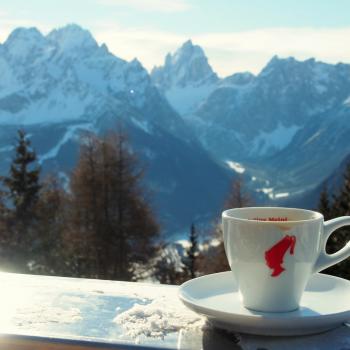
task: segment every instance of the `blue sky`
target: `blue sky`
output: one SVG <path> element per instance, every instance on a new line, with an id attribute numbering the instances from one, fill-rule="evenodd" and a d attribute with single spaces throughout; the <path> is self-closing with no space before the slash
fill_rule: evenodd
<path id="1" fill-rule="evenodd" d="M 36 26 L 44 33 L 69 23 L 76 23 L 90 30 L 99 43 L 105 42 L 112 52 L 118 56 L 129 60 L 136 56 L 150 70 L 152 66 L 162 64 L 165 54 L 173 51 L 189 38 L 203 47 L 214 70 L 223 76 L 239 71 L 251 71 L 257 74 L 274 54 L 284 57 L 292 55 L 302 60 L 311 57 L 328 62 L 335 63 L 339 61 L 350 62 L 350 0 L 299 0 L 295 1 L 277 0 L 115 0 L 16 0 L 0 1 L 0 42 L 4 41 L 10 32 L 17 26 Z"/>

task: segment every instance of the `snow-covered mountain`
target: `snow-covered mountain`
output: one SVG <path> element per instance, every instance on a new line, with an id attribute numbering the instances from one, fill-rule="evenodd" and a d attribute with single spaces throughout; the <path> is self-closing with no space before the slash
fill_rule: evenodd
<path id="1" fill-rule="evenodd" d="M 19 28 L 13 31 L 8 38 L 0 47 L 0 128 L 0 173 L 6 172 L 12 155 L 15 132 L 20 127 L 24 128 L 30 135 L 39 156 L 39 160 L 45 172 L 56 172 L 65 182 L 76 161 L 80 134 L 84 129 L 101 133 L 116 126 L 121 122 L 129 134 L 132 146 L 140 156 L 147 169 L 146 182 L 154 193 L 154 205 L 161 218 L 164 231 L 173 232 L 186 228 L 195 220 L 210 220 L 219 210 L 229 182 L 228 171 L 214 161 L 202 147 L 188 126 L 153 84 L 148 73 L 136 59 L 130 62 L 121 59 L 110 53 L 105 45 L 99 45 L 89 32 L 76 25 L 67 25 L 44 36 L 35 28 Z M 215 183 L 215 191 L 209 185 Z"/>
<path id="2" fill-rule="evenodd" d="M 203 50 L 189 40 L 173 54 L 168 54 L 163 67 L 155 67 L 150 76 L 137 59 L 128 62 L 113 55 L 104 44 L 99 45 L 89 32 L 76 25 L 67 25 L 44 36 L 35 28 L 17 28 L 0 47 L 0 174 L 6 173 L 11 158 L 16 130 L 21 126 L 30 134 L 44 172 L 56 172 L 65 184 L 76 161 L 80 135 L 85 129 L 101 133 L 122 123 L 129 135 L 133 147 L 146 165 L 147 171 L 145 180 L 154 193 L 155 208 L 160 215 L 164 230 L 174 232 L 188 227 L 192 221 L 208 221 L 219 213 L 231 176 L 237 173 L 243 174 L 251 188 L 281 205 L 286 198 L 292 203 L 292 194 L 302 199 L 302 192 L 310 193 L 339 166 L 340 162 L 350 153 L 350 65 L 342 64 L 331 65 L 313 60 L 299 61 L 293 58 L 282 59 L 275 56 L 257 76 L 248 72 L 236 73 L 221 80 L 211 68 Z"/>
<path id="3" fill-rule="evenodd" d="M 164 66 L 160 67 L 156 67 L 151 71 L 151 76 L 154 83 L 165 95 L 172 106 L 184 117 L 195 111 L 199 104 L 214 90 L 219 79 L 210 66 L 202 48 L 197 45 L 193 45 L 191 40 L 187 40 L 172 56 L 169 52 L 165 59 Z"/>
<path id="4" fill-rule="evenodd" d="M 350 151 L 350 140 L 347 136 L 350 131 L 350 65 L 341 63 L 334 65 L 309 59 L 305 61 L 299 61 L 291 57 L 284 59 L 274 56 L 257 77 L 250 73 L 237 73 L 223 79 L 215 79 L 208 84 L 204 83 L 199 85 L 198 92 L 191 95 L 191 91 L 186 89 L 186 85 L 176 85 L 186 97 L 183 101 L 172 98 L 173 85 L 162 84 L 156 75 L 152 75 L 154 81 L 176 109 L 191 126 L 204 147 L 218 159 L 230 165 L 240 163 L 251 173 L 255 188 L 269 194 L 271 199 L 280 198 L 314 187 L 329 175 Z M 191 59 L 186 56 L 177 66 L 177 70 L 172 70 L 169 62 L 162 68 L 156 68 L 160 72 L 166 72 L 166 82 L 177 82 L 176 72 L 184 72 L 191 69 Z M 197 76 L 197 81 L 206 81 L 208 70 L 215 76 L 211 68 L 209 69 L 203 51 L 196 50 L 201 53 L 204 70 L 203 79 Z M 184 48 L 190 44 L 186 42 L 173 56 L 182 57 Z M 201 86 L 210 86 L 206 94 L 201 94 Z M 184 105 L 193 107 L 183 111 Z M 194 83 L 187 83 L 194 89 Z M 259 177 L 264 181 L 256 182 Z"/>

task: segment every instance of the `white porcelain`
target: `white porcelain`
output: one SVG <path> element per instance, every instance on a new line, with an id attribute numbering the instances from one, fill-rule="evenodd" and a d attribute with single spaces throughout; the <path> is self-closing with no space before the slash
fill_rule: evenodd
<path id="1" fill-rule="evenodd" d="M 256 208 L 252 207 L 226 210 L 222 214 L 225 251 L 227 256 L 230 267 L 234 274 L 239 290 L 242 295 L 242 302 L 244 306 L 253 310 L 267 312 L 283 312 L 295 310 L 299 307 L 301 297 L 308 281 L 313 274 L 344 259 L 350 255 L 350 243 L 335 254 L 329 255 L 325 252 L 325 246 L 328 238 L 335 229 L 345 225 L 350 225 L 350 216 L 342 217 L 325 222 L 322 215 L 316 212 L 302 209 L 265 207 Z"/>
<path id="2" fill-rule="evenodd" d="M 266 313 L 253 311 L 243 307 L 237 285 L 232 272 L 226 272 L 203 276 L 189 281 L 180 286 L 179 296 L 183 303 L 194 311 L 207 317 L 209 322 L 215 326 L 233 331 L 252 334 L 280 336 L 312 334 L 335 328 L 350 320 L 350 282 L 343 279 L 322 274 L 314 274 L 307 285 L 301 301 L 301 305 L 298 310 L 284 313 Z"/>

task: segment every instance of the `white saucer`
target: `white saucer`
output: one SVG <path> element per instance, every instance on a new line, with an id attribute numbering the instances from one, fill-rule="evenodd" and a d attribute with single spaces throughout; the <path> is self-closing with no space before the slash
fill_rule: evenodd
<path id="1" fill-rule="evenodd" d="M 209 322 L 217 327 L 238 332 L 262 335 L 272 335 L 276 336 L 299 335 L 317 333 L 337 327 L 350 320 L 350 282 L 343 279 L 322 274 L 315 274 L 310 280 L 302 297 L 300 309 L 291 312 L 281 313 L 266 313 L 249 310 L 242 306 L 236 283 L 232 271 L 208 275 L 193 279 L 181 285 L 179 291 L 179 296 L 183 303 L 194 311 L 207 317 Z"/>

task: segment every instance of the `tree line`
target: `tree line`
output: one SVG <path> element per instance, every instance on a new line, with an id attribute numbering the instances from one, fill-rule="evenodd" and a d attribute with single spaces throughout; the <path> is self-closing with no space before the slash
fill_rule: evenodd
<path id="1" fill-rule="evenodd" d="M 133 280 L 136 266 L 144 263 L 154 256 L 156 248 L 155 241 L 159 233 L 159 227 L 142 187 L 142 170 L 130 148 L 126 136 L 121 132 L 113 133 L 100 137 L 88 132 L 82 137 L 78 162 L 70 176 L 69 191 L 63 190 L 57 178 L 51 175 L 41 182 L 40 172 L 35 153 L 25 132 L 20 129 L 16 143 L 15 155 L 8 175 L 1 178 L 2 186 L 0 198 L 0 231 L 1 265 L 11 271 L 123 280 Z"/>
<path id="2" fill-rule="evenodd" d="M 340 187 L 335 194 L 330 194 L 329 192 L 327 183 L 325 183 L 321 192 L 319 200 L 318 209 L 324 216 L 325 220 L 329 220 L 341 216 L 350 216 L 350 164 L 348 164 L 343 175 L 343 179 Z M 350 227 L 342 227 L 334 232 L 329 239 L 326 248 L 327 253 L 331 254 L 334 253 L 345 246 L 350 236 Z M 349 258 L 325 270 L 325 273 L 345 278 L 350 280 L 350 258 Z"/>
<path id="3" fill-rule="evenodd" d="M 70 175 L 68 188 L 64 189 L 57 177 L 50 175 L 43 179 L 36 155 L 24 130 L 19 130 L 16 142 L 15 153 L 7 176 L 0 177 L 0 265 L 2 270 L 25 273 L 121 280 L 155 279 L 162 283 L 179 284 L 189 279 L 206 274 L 229 270 L 223 243 L 220 218 L 207 233 L 192 224 L 189 230 L 187 246 L 176 251 L 160 240 L 160 227 L 150 204 L 151 200 L 143 182 L 143 170 L 124 133 L 120 130 L 101 137 L 89 132 L 85 133 L 80 140 L 80 149 L 77 163 Z M 343 184 L 337 195 L 329 196 L 326 186 L 321 194 L 318 209 L 328 219 L 343 215 L 350 215 L 350 165 L 345 174 Z M 254 205 L 253 197 L 245 189 L 243 177 L 233 181 L 222 209 L 250 206 Z M 332 235 L 327 246 L 328 252 L 334 252 L 345 244 L 348 231 L 344 227 Z M 350 279 L 350 263 L 349 259 L 325 271 L 328 273 Z"/>
<path id="4" fill-rule="evenodd" d="M 190 229 L 190 247 L 177 257 L 176 262 L 172 265 L 171 250 L 160 238 L 160 227 L 150 204 L 152 199 L 143 182 L 144 170 L 131 148 L 126 134 L 120 129 L 101 137 L 87 131 L 81 138 L 78 161 L 69 177 L 69 186 L 65 190 L 60 180 L 53 173 L 44 178 L 35 152 L 25 131 L 19 130 L 17 136 L 15 150 L 8 174 L 0 178 L 0 266 L 2 270 L 14 272 L 92 278 L 123 280 L 136 280 L 146 278 L 152 278 L 164 283 L 178 283 L 195 276 L 194 262 L 198 253 L 197 233 L 194 224 Z"/>
<path id="5" fill-rule="evenodd" d="M 190 270 L 192 270 L 191 276 L 200 276 L 205 274 L 226 271 L 230 269 L 226 258 L 223 241 L 223 236 L 221 224 L 219 220 L 209 235 L 209 240 L 203 244 L 203 248 L 199 250 L 197 241 L 193 244 L 190 244 L 190 249 L 196 248 L 196 253 L 187 254 L 187 259 L 191 260 Z M 323 214 L 325 221 L 341 216 L 350 216 L 350 163 L 345 171 L 341 185 L 336 193 L 330 195 L 326 184 L 324 184 L 323 189 L 320 194 L 318 204 L 316 210 Z M 243 178 L 239 178 L 233 181 L 227 198 L 222 209 L 226 209 L 243 207 L 255 205 L 252 195 L 247 192 L 245 188 Z M 342 227 L 334 232 L 329 238 L 326 247 L 327 254 L 332 254 L 344 247 L 349 239 L 350 231 L 350 227 Z M 345 260 L 322 271 L 324 273 L 344 278 L 350 280 L 350 258 Z M 185 280 L 180 276 L 174 276 L 172 283 L 181 283 Z M 191 233 L 191 237 L 190 242 L 197 239 L 197 236 Z M 213 240 L 216 241 L 213 245 Z"/>

